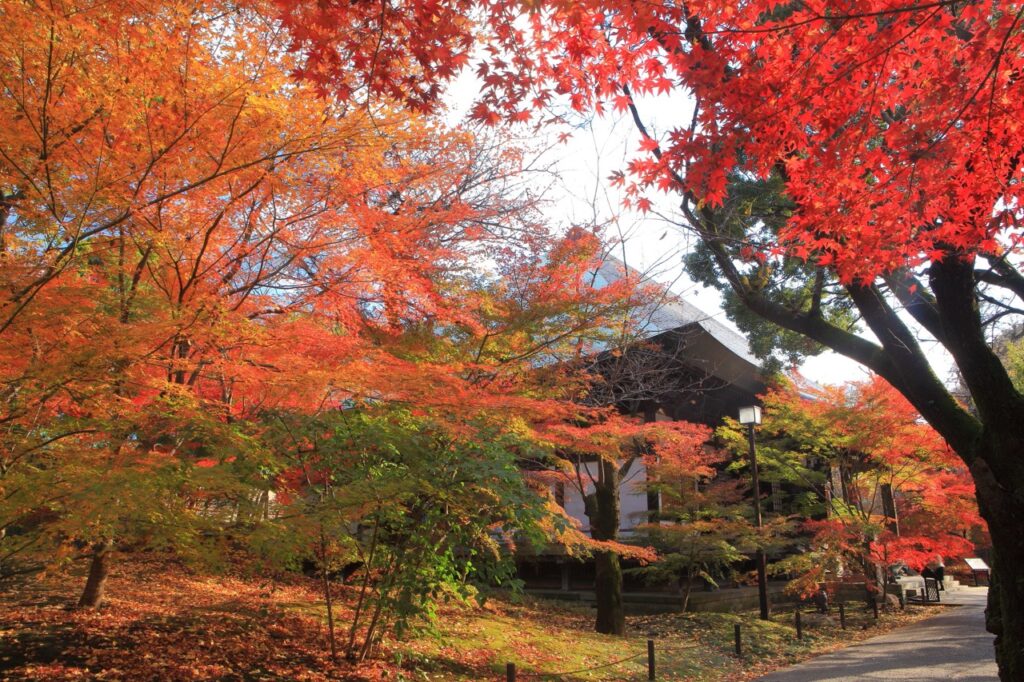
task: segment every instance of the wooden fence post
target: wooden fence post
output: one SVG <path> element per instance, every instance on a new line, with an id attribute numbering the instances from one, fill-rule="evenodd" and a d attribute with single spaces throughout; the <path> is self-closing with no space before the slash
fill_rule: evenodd
<path id="1" fill-rule="evenodd" d="M 798 640 L 802 640 L 802 630 L 801 613 L 799 607 L 795 612 L 795 622 L 796 636 Z"/>
<path id="2" fill-rule="evenodd" d="M 742 646 L 741 629 L 741 625 L 737 623 L 734 629 L 735 653 L 738 658 L 742 658 Z"/>
<path id="3" fill-rule="evenodd" d="M 655 644 L 653 639 L 648 639 L 647 642 L 648 670 L 648 680 L 653 682 L 656 678 L 655 649 Z"/>
<path id="4" fill-rule="evenodd" d="M 506 682 L 516 682 L 516 667 L 515 663 L 509 662 L 506 666 Z"/>
<path id="5" fill-rule="evenodd" d="M 846 623 L 845 608 L 843 603 L 839 603 L 839 613 L 841 629 L 846 630 Z"/>

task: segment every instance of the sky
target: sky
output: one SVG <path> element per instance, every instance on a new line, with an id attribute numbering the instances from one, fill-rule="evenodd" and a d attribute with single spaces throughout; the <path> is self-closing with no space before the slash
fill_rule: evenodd
<path id="1" fill-rule="evenodd" d="M 682 258 L 697 238 L 673 221 L 678 215 L 678 196 L 649 194 L 655 208 L 646 214 L 623 209 L 620 192 L 607 180 L 615 170 L 625 171 L 628 160 L 639 155 L 639 135 L 628 115 L 611 115 L 588 120 L 580 118 L 564 128 L 552 131 L 547 135 L 530 135 L 530 142 L 537 150 L 536 167 L 545 169 L 545 213 L 557 226 L 604 224 L 606 236 L 617 243 L 613 255 L 671 289 L 674 293 L 730 327 L 736 329 L 721 308 L 721 298 L 717 291 L 695 284 L 683 271 Z M 868 372 L 864 367 L 844 356 L 829 351 L 805 360 L 799 369 L 804 376 L 820 384 L 839 384 L 866 379 Z M 677 94 L 637 100 L 637 107 L 652 135 L 689 120 L 693 106 L 687 97 Z M 448 94 L 449 122 L 456 123 L 464 117 L 477 93 L 476 77 L 467 69 Z M 922 342 L 940 379 L 947 379 L 953 365 L 947 353 L 935 342 L 922 337 Z M 558 142 L 558 134 L 564 131 L 572 132 L 564 142 Z"/>

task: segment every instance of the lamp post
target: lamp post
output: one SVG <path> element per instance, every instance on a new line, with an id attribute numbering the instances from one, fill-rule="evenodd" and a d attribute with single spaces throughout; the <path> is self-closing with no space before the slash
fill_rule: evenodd
<path id="1" fill-rule="evenodd" d="M 761 423 L 761 408 L 757 406 L 739 408 L 739 422 L 748 427 L 749 456 L 753 482 L 753 491 L 755 518 L 755 525 L 759 530 L 763 527 L 760 497 L 759 475 L 755 447 L 755 426 Z M 761 620 L 768 620 L 770 616 L 770 608 L 767 591 L 766 560 L 764 550 L 758 546 L 755 559 L 758 577 L 758 583 L 760 614 Z"/>

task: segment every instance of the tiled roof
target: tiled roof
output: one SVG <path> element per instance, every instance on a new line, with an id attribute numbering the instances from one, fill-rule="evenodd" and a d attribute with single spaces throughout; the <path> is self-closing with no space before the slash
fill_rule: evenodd
<path id="1" fill-rule="evenodd" d="M 756 367 L 761 364 L 751 352 L 745 337 L 697 307 L 675 295 L 670 295 L 663 301 L 651 306 L 644 327 L 653 336 L 668 331 L 694 325 L 699 327 L 738 358 Z M 619 280 L 627 268 L 621 261 L 609 257 L 598 270 L 599 277 L 607 283 Z M 636 276 L 643 277 L 640 272 L 630 269 Z"/>

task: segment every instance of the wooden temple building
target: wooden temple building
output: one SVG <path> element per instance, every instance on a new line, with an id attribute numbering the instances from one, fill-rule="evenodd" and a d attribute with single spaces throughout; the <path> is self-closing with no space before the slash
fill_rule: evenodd
<path id="1" fill-rule="evenodd" d="M 684 300 L 668 299 L 645 311 L 642 323 L 644 342 L 632 348 L 609 350 L 595 358 L 594 369 L 606 377 L 601 390 L 607 392 L 593 401 L 599 404 L 614 404 L 625 412 L 643 416 L 647 421 L 682 420 L 717 427 L 725 416 L 736 417 L 740 407 L 754 404 L 766 387 L 758 362 L 751 353 L 745 338 L 718 319 Z M 521 558 L 520 575 L 529 588 L 546 593 L 554 591 L 575 592 L 591 590 L 593 583 L 593 568 L 587 564 L 552 555 Z M 659 495 L 648 493 L 643 462 L 637 459 L 631 466 L 620 487 L 620 538 L 628 538 L 635 526 L 648 520 L 651 513 L 660 509 Z M 577 520 L 583 530 L 590 531 L 580 490 L 566 486 L 555 494 L 568 515 Z M 616 261 L 608 261 L 598 273 L 598 285 L 620 278 L 624 266 Z"/>

